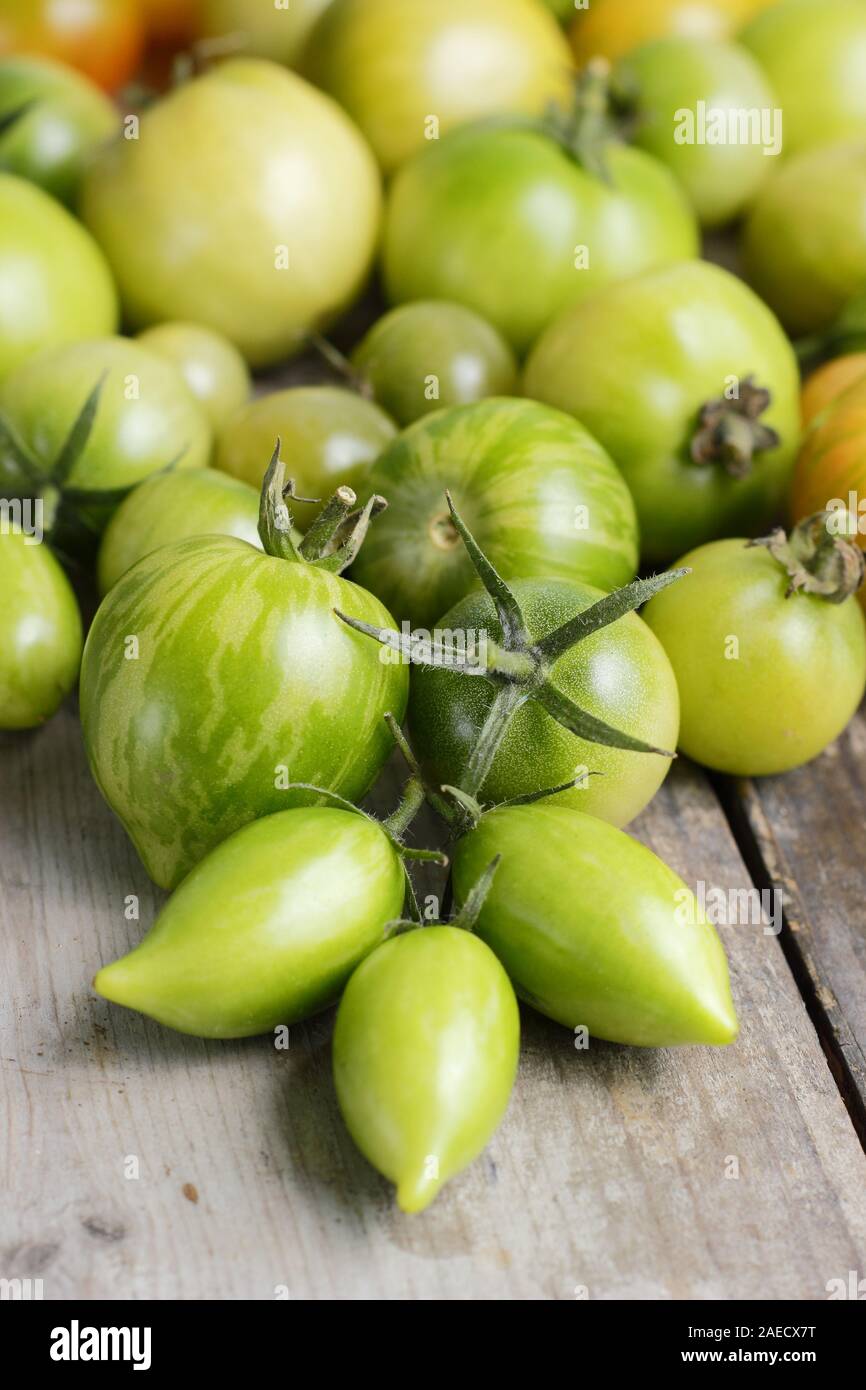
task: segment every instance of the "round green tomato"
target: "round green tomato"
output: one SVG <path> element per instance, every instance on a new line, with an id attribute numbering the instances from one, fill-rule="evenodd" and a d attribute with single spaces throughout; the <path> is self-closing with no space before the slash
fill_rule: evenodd
<path id="1" fill-rule="evenodd" d="M 319 16 L 331 0 L 289 0 L 277 5 L 271 0 L 224 0 L 199 0 L 198 29 L 203 36 L 213 38 L 232 36 L 241 46 L 245 54 L 269 59 L 291 66 L 296 65 L 301 57 L 310 34 Z"/>
<path id="2" fill-rule="evenodd" d="M 351 1135 L 368 1160 L 396 1186 L 398 1206 L 407 1213 L 419 1212 L 431 1203 L 443 1185 L 481 1153 L 506 1111 L 517 1068 L 519 1045 L 519 1014 L 514 992 L 503 969 L 489 948 L 468 931 L 450 926 L 430 926 L 399 935 L 380 946 L 353 973 L 338 1008 L 333 1041 L 333 1069 L 339 1105 Z"/>
<path id="3" fill-rule="evenodd" d="M 772 169 L 772 155 L 781 149 L 782 128 L 762 130 L 761 121 L 773 118 L 774 98 L 761 68 L 748 51 L 733 43 L 711 43 L 689 38 L 666 38 L 639 48 L 622 61 L 615 73 L 616 84 L 635 101 L 635 143 L 667 165 L 685 189 L 703 226 L 712 227 L 731 221 L 752 201 Z M 754 121 L 741 129 L 739 112 L 755 112 Z M 721 130 L 725 140 L 715 140 Z"/>
<path id="4" fill-rule="evenodd" d="M 137 140 L 119 139 L 102 152 L 89 169 L 82 186 L 82 215 L 105 251 L 117 278 L 126 317 L 135 329 L 168 319 L 208 325 L 228 337 L 254 366 L 273 363 L 299 348 L 311 330 L 319 328 L 351 302 L 367 277 L 378 233 L 381 201 L 379 169 L 359 133 L 336 104 L 294 74 L 263 60 L 238 59 L 225 62 L 160 99 L 143 114 Z"/>
<path id="5" fill-rule="evenodd" d="M 784 154 L 789 155 L 848 136 L 866 136 L 866 9 L 860 0 L 823 0 L 817 5 L 811 0 L 788 0 L 783 4 L 775 4 L 752 20 L 738 37 L 763 67 L 775 95 L 775 104 L 784 111 Z"/>
<path id="6" fill-rule="evenodd" d="M 502 858 L 476 924 L 476 933 L 500 958 L 519 995 L 540 1012 L 572 1029 L 584 1028 L 595 1037 L 629 1045 L 663 1047 L 686 1044 L 726 1044 L 735 1040 L 738 1029 L 724 951 L 715 930 L 682 880 L 646 847 L 602 821 L 565 806 L 543 802 L 532 806 L 503 808 L 484 815 L 476 828 L 457 843 L 452 858 L 455 901 L 462 904 L 484 866 L 497 854 Z"/>
<path id="7" fill-rule="evenodd" d="M 43 349 L 62 343 L 109 334 L 116 328 L 118 310 L 115 290 L 106 261 L 90 235 L 57 201 L 31 183 L 0 172 L 0 380 L 21 363 Z"/>
<path id="8" fill-rule="evenodd" d="M 582 741 L 551 718 L 538 704 L 530 700 L 515 713 L 478 795 L 483 803 L 496 803 L 582 778 L 578 787 L 558 795 L 558 801 L 619 825 L 627 824 L 651 800 L 667 774 L 671 759 L 653 754 L 622 750 Z M 679 727 L 679 704 L 676 680 L 663 648 L 637 614 L 631 613 L 582 640 L 555 663 L 554 685 L 595 717 L 657 748 L 675 750 Z M 488 681 L 436 668 L 415 667 L 410 685 L 409 725 L 412 744 L 432 785 L 458 785 L 495 694 Z M 603 597 L 599 590 L 568 580 L 529 579 L 512 583 L 531 636 L 539 640 Z M 483 636 L 498 642 L 502 635 L 491 598 L 484 591 L 469 593 L 436 623 L 435 631 L 465 634 L 467 643 Z"/>
<path id="9" fill-rule="evenodd" d="M 562 315 L 541 337 L 527 363 L 523 382 L 526 394 L 572 413 L 606 448 L 625 476 L 637 508 L 644 561 L 664 565 L 691 545 L 738 531 L 756 532 L 770 523 L 781 509 L 795 458 L 800 429 L 798 368 L 794 352 L 773 314 L 737 277 L 705 262 L 686 262 L 611 288 Z M 779 434 L 779 443 L 756 451 L 743 476 L 734 476 L 722 459 L 696 463 L 691 453 L 700 429 L 699 416 L 705 404 L 721 401 L 735 417 L 739 397 L 745 401 L 747 378 L 770 392 L 770 403 L 759 422 Z"/>
<path id="10" fill-rule="evenodd" d="M 147 476 L 171 466 L 181 470 L 205 467 L 211 450 L 211 434 L 206 421 L 173 365 L 129 339 L 116 337 L 66 345 L 28 361 L 0 385 L 0 419 L 11 430 L 25 458 L 0 448 L 0 487 L 20 495 L 40 494 L 46 502 L 46 524 L 62 545 L 78 544 L 100 532 L 127 491 Z M 91 431 L 66 476 L 60 476 L 64 446 L 90 395 L 101 384 Z"/>
<path id="11" fill-rule="evenodd" d="M 313 80 L 339 100 L 365 134 L 386 173 L 393 170 L 426 144 L 453 128 L 483 116 L 508 112 L 541 116 L 551 101 L 567 101 L 572 63 L 567 43 L 553 19 L 532 0 L 437 0 L 436 4 L 415 5 L 404 0 L 333 0 L 313 35 L 304 63 Z"/>
<path id="12" fill-rule="evenodd" d="M 106 527 L 99 547 L 97 569 L 100 593 L 104 595 L 138 560 L 166 544 L 189 537 L 216 534 L 236 537 L 259 549 L 261 544 L 258 534 L 259 494 L 248 485 L 209 468 L 191 471 L 159 473 L 135 487 L 121 503 Z"/>
<path id="13" fill-rule="evenodd" d="M 34 182 L 66 204 L 74 201 L 85 164 L 94 150 L 117 131 L 121 120 L 118 110 L 98 87 L 75 70 L 46 58 L 16 55 L 0 59 L 0 168 Z"/>
<path id="14" fill-rule="evenodd" d="M 0 538 L 0 730 L 33 728 L 51 717 L 74 686 L 78 674 L 82 648 L 82 627 L 77 603 L 64 572 L 46 545 L 17 530 L 2 530 Z"/>
<path id="15" fill-rule="evenodd" d="M 252 819 L 310 800 L 306 794 L 287 790 L 287 782 L 309 782 L 355 801 L 368 790 L 393 746 L 383 717 L 387 711 L 402 720 L 409 686 L 406 667 L 382 663 L 376 645 L 338 620 L 334 608 L 378 626 L 393 626 L 393 618 L 370 593 L 313 565 L 274 558 L 235 538 L 212 536 L 177 541 L 146 556 L 115 584 L 101 604 L 87 639 L 81 677 L 81 721 L 92 770 L 104 797 L 126 827 L 152 879 L 171 888 L 218 843 Z"/>
<path id="16" fill-rule="evenodd" d="M 292 387 L 258 398 L 234 416 L 219 438 L 215 461 L 216 468 L 259 489 L 278 437 L 281 443 L 281 456 L 299 497 L 325 500 L 338 486 L 347 485 L 366 498 L 371 494 L 367 482 L 372 464 L 397 433 L 392 420 L 376 405 L 351 390 L 329 386 Z M 299 504 L 293 520 L 303 530 L 316 515 L 316 508 Z"/>
<path id="17" fill-rule="evenodd" d="M 744 540 L 732 539 L 705 545 L 682 558 L 694 573 L 649 601 L 643 616 L 666 650 L 677 677 L 681 700 L 680 748 L 697 762 L 722 772 L 744 776 L 782 773 L 811 760 L 840 735 L 860 704 L 866 685 L 866 622 L 854 596 L 837 605 L 810 593 L 796 592 L 786 598 L 790 577 L 764 547 L 748 547 Z"/>
<path id="18" fill-rule="evenodd" d="M 699 254 L 696 218 L 676 180 L 663 165 L 643 152 L 614 144 L 607 152 L 611 183 L 586 171 L 550 137 L 528 130 L 482 124 L 455 132 L 417 156 L 394 178 L 387 207 L 383 247 L 385 291 L 392 302 L 434 298 L 453 300 L 472 308 L 493 323 L 519 353 L 524 353 L 553 316 L 567 305 L 584 300 L 604 286 L 657 266 Z"/>
<path id="19" fill-rule="evenodd" d="M 354 566 L 353 574 L 404 620 L 428 627 L 471 588 L 478 578 L 449 513 L 445 493 L 449 489 L 457 509 L 493 565 L 506 579 L 536 576 L 570 577 L 610 590 L 632 579 L 637 564 L 637 533 L 633 505 L 627 487 L 604 451 L 580 424 L 561 413 L 525 400 L 499 398 L 440 411 L 411 425 L 380 458 L 368 478 L 369 491 L 387 497 L 389 508 L 378 520 Z"/>
<path id="20" fill-rule="evenodd" d="M 172 362 L 178 370 L 206 416 L 214 432 L 218 433 L 249 398 L 251 389 L 250 373 L 241 354 L 226 338 L 210 329 L 195 324 L 177 323 L 162 323 L 138 334 L 138 341 L 150 350 Z"/>
<path id="21" fill-rule="evenodd" d="M 389 311 L 371 328 L 353 354 L 352 363 L 370 385 L 378 401 L 402 427 L 444 406 L 472 403 L 488 397 L 513 394 L 517 380 L 517 365 L 510 347 L 496 329 L 478 315 L 462 306 L 441 301 L 417 301 Z"/>
<path id="22" fill-rule="evenodd" d="M 399 917 L 406 888 L 399 854 L 379 825 L 364 816 L 332 807 L 290 809 L 252 822 L 221 843 L 185 879 L 140 944 L 126 956 L 99 971 L 93 986 L 104 998 L 141 1012 L 181 1032 L 212 1038 L 234 1038 L 266 1033 L 313 1015 L 335 1002 L 355 966 L 382 941 L 385 924 Z"/>
<path id="23" fill-rule="evenodd" d="M 745 275 L 794 336 L 817 333 L 829 327 L 850 300 L 866 287 L 866 139 L 825 146 L 800 154 L 780 167 L 762 192 L 744 229 L 743 263 Z"/>

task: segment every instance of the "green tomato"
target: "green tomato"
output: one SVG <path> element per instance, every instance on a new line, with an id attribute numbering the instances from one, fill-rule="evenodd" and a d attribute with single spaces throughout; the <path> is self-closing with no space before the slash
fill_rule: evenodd
<path id="1" fill-rule="evenodd" d="M 468 931 L 451 926 L 430 926 L 396 936 L 376 949 L 352 975 L 339 1006 L 333 1041 L 334 1077 L 341 1111 L 354 1140 L 371 1163 L 397 1186 L 397 1203 L 404 1212 L 415 1213 L 429 1205 L 444 1183 L 468 1165 L 483 1149 L 505 1113 L 515 1077 L 519 1047 L 519 1012 L 509 980 L 490 949 Z"/>
<path id="2" fill-rule="evenodd" d="M 459 512 L 492 563 L 505 578 L 544 576 L 573 578 L 609 590 L 633 578 L 637 561 L 637 534 L 633 506 L 627 487 L 603 449 L 581 425 L 561 413 L 525 400 L 500 398 L 443 410 L 410 426 L 381 457 L 368 478 L 369 489 L 387 498 L 389 505 L 359 556 L 353 571 L 359 582 L 372 590 L 403 620 L 428 627 L 472 587 L 477 577 L 448 510 L 444 492 L 449 489 Z"/>
<path id="3" fill-rule="evenodd" d="M 319 16 L 329 4 L 330 0 L 286 0 L 279 5 L 270 0 L 199 0 L 198 30 L 203 36 L 214 38 L 232 36 L 241 46 L 245 54 L 266 58 L 291 66 L 296 65 L 302 56 L 310 34 Z"/>
<path id="4" fill-rule="evenodd" d="M 731 996 L 726 958 L 718 935 L 681 879 L 646 847 L 606 823 L 569 807 L 542 802 L 533 806 L 504 808 L 488 813 L 455 847 L 452 863 L 455 901 L 463 903 L 483 866 L 496 854 L 502 859 L 479 916 L 475 932 L 500 958 L 520 997 L 542 1013 L 572 1029 L 585 1028 L 595 1037 L 629 1045 L 660 1047 L 688 1044 L 726 1044 L 736 1040 L 738 1025 Z"/>
<path id="5" fill-rule="evenodd" d="M 79 547 L 100 533 L 127 491 L 145 478 L 171 465 L 180 470 L 204 468 L 211 452 L 211 434 L 206 421 L 175 368 L 158 355 L 128 339 L 117 337 L 65 345 L 30 360 L 0 384 L 0 420 L 11 433 L 17 447 L 0 446 L 0 487 L 18 495 L 42 495 L 46 505 L 46 524 L 62 546 Z M 99 391 L 92 427 L 68 467 L 64 447 L 85 405 L 98 387 Z"/>
<path id="6" fill-rule="evenodd" d="M 786 156 L 848 136 L 866 136 L 866 9 L 861 0 L 823 0 L 817 5 L 811 0 L 788 0 L 763 11 L 740 33 L 740 41 L 753 53 L 765 72 L 774 91 L 776 104 L 784 113 L 784 148 Z"/>
<path id="7" fill-rule="evenodd" d="M 685 189 L 703 226 L 714 227 L 731 221 L 752 201 L 772 169 L 772 156 L 781 146 L 781 128 L 778 132 L 778 148 L 773 144 L 774 129 L 762 130 L 760 120 L 772 119 L 775 98 L 761 69 L 749 52 L 736 44 L 667 37 L 639 48 L 619 64 L 614 81 L 635 105 L 634 143 L 667 165 Z M 756 128 L 740 129 L 738 112 L 755 112 Z M 715 142 L 718 126 L 725 132 L 725 142 Z M 706 113 L 706 130 L 701 123 L 700 111 Z"/>
<path id="8" fill-rule="evenodd" d="M 365 816 L 327 806 L 287 810 L 252 822 L 221 843 L 184 880 L 141 943 L 126 956 L 99 971 L 93 986 L 103 997 L 143 1013 L 183 1033 L 210 1038 L 233 1038 L 265 1033 L 313 1015 L 335 1002 L 352 971 L 382 941 L 385 924 L 400 916 L 406 886 L 400 857 L 382 827 Z"/>
<path id="9" fill-rule="evenodd" d="M 766 527 L 782 508 L 799 440 L 799 375 L 795 353 L 774 316 L 742 282 L 724 270 L 703 262 L 686 262 L 609 289 L 562 315 L 539 340 L 527 363 L 523 382 L 526 394 L 573 413 L 605 447 L 624 474 L 637 507 L 644 560 L 648 564 L 665 564 L 689 547 L 719 536 Z M 769 391 L 769 404 L 759 393 Z"/>
<path id="10" fill-rule="evenodd" d="M 745 275 L 794 336 L 820 332 L 830 326 L 849 301 L 866 287 L 866 139 L 825 146 L 799 154 L 779 168 L 760 196 L 744 229 L 743 263 Z"/>
<path id="11" fill-rule="evenodd" d="M 78 676 L 82 647 L 82 625 L 76 600 L 61 567 L 46 545 L 17 530 L 2 530 L 0 538 L 0 730 L 33 728 L 52 716 L 73 687 Z"/>
<path id="12" fill-rule="evenodd" d="M 513 394 L 517 380 L 517 364 L 509 346 L 493 326 L 464 306 L 440 301 L 417 301 L 389 311 L 371 328 L 353 354 L 352 363 L 372 389 L 377 400 L 402 427 L 444 406 L 473 403 L 488 397 Z"/>
<path id="13" fill-rule="evenodd" d="M 376 404 L 347 389 L 325 385 L 288 388 L 259 398 L 234 415 L 218 440 L 215 467 L 259 489 L 277 438 L 281 440 L 281 453 L 298 497 L 323 499 L 340 486 L 347 485 L 366 498 L 369 494 L 367 480 L 372 464 L 397 433 L 393 422 Z M 316 514 L 315 508 L 299 506 L 295 521 L 303 530 Z"/>
<path id="14" fill-rule="evenodd" d="M 0 381 L 20 364 L 47 347 L 114 332 L 117 322 L 117 299 L 111 275 L 102 253 L 87 231 L 50 196 L 26 180 L 0 173 Z"/>
<path id="15" fill-rule="evenodd" d="M 789 594 L 790 576 L 764 546 L 748 547 L 745 540 L 732 539 L 705 545 L 682 558 L 693 573 L 671 589 L 654 597 L 644 611 L 645 619 L 666 649 L 677 677 L 681 699 L 680 748 L 696 761 L 722 772 L 744 776 L 782 773 L 811 760 L 840 735 L 860 704 L 866 685 L 866 622 L 854 596 L 838 604 L 806 591 Z"/>
<path id="16" fill-rule="evenodd" d="M 532 0 L 437 0 L 436 4 L 415 5 L 404 0 L 333 0 L 313 35 L 304 63 L 313 80 L 336 98 L 362 129 L 386 173 L 394 170 L 428 141 L 479 117 L 507 112 L 541 116 L 550 102 L 567 100 L 572 62 L 568 46 L 555 21 Z"/>
<path id="17" fill-rule="evenodd" d="M 524 353 L 553 316 L 567 305 L 582 301 L 604 287 L 652 268 L 699 254 L 696 220 L 677 181 L 664 166 L 644 152 L 621 146 L 608 147 L 609 183 L 587 171 L 551 137 L 531 130 L 482 124 L 453 133 L 414 158 L 393 181 L 386 213 L 383 249 L 384 289 L 392 302 L 434 298 L 453 300 L 472 308 L 493 323 L 519 353 Z"/>
<path id="18" fill-rule="evenodd" d="M 261 545 L 258 533 L 259 494 L 248 485 L 208 468 L 193 471 L 159 473 L 135 487 L 121 503 L 106 527 L 98 553 L 97 572 L 100 593 L 104 595 L 138 560 L 164 545 L 189 537 L 216 534 L 236 537 L 259 549 Z"/>
<path id="19" fill-rule="evenodd" d="M 232 341 L 252 365 L 269 365 L 301 347 L 309 332 L 322 326 L 354 299 L 368 273 L 378 235 L 381 198 L 379 173 L 372 155 L 351 122 L 330 99 L 293 74 L 264 60 L 239 59 L 225 62 L 160 99 L 141 118 L 139 139 L 114 141 L 93 163 L 82 185 L 82 215 L 105 251 L 117 277 L 126 317 L 135 329 L 166 320 L 186 320 L 214 328 Z"/>
<path id="20" fill-rule="evenodd" d="M 218 433 L 249 399 L 251 388 L 250 374 L 243 358 L 236 348 L 223 336 L 199 325 L 173 322 L 160 324 L 138 334 L 138 341 L 152 351 L 172 362 L 179 371 L 191 393 L 198 402 L 214 432 Z"/>
<path id="21" fill-rule="evenodd" d="M 559 795 L 557 800 L 620 826 L 627 823 L 651 800 L 667 774 L 671 759 L 654 754 L 624 750 L 583 741 L 555 721 L 535 701 L 526 702 L 514 715 L 477 797 L 482 801 L 495 803 L 580 779 L 580 785 Z M 591 714 L 622 731 L 657 748 L 674 750 L 678 742 L 679 706 L 676 680 L 663 648 L 636 613 L 630 613 L 610 626 L 587 636 L 556 661 L 553 677 L 555 686 Z M 434 667 L 416 667 L 411 674 L 409 725 L 412 744 L 431 785 L 458 785 L 495 696 L 488 681 Z M 604 596 L 599 590 L 568 580 L 529 579 L 512 583 L 531 637 L 540 640 Z M 502 634 L 490 596 L 481 591 L 468 594 L 436 623 L 435 630 L 500 641 Z"/>
<path id="22" fill-rule="evenodd" d="M 387 711 L 402 719 L 409 684 L 406 667 L 384 664 L 370 640 L 346 627 L 335 615 L 334 608 L 377 625 L 394 625 L 390 615 L 371 594 L 315 565 L 275 558 L 233 537 L 208 536 L 175 542 L 146 556 L 117 582 L 100 605 L 86 644 L 81 677 L 81 720 L 92 771 L 105 798 L 124 824 L 153 880 L 171 888 L 213 847 L 249 821 L 310 799 L 286 788 L 288 782 L 309 782 L 355 801 L 368 790 L 393 746 L 383 719 Z"/>
<path id="23" fill-rule="evenodd" d="M 121 117 L 116 107 L 94 83 L 71 68 L 47 58 L 17 55 L 0 58 L 0 168 L 36 183 L 62 202 L 73 204 L 87 160 L 98 146 L 117 132 Z"/>

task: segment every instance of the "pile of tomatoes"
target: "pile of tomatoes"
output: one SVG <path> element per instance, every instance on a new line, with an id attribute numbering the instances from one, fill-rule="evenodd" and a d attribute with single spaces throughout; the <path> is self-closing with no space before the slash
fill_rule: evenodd
<path id="1" fill-rule="evenodd" d="M 333 1068 L 341 1109 L 362 1151 L 397 1187 L 401 1207 L 418 1211 L 483 1148 L 507 1107 L 519 1053 L 517 997 L 579 1034 L 640 1046 L 731 1043 L 738 1028 L 720 939 L 677 874 L 623 831 L 661 786 L 676 749 L 718 773 L 780 774 L 815 757 L 845 729 L 866 689 L 862 487 L 866 458 L 866 0 L 592 0 L 302 0 L 265 6 L 250 0 L 0 0 L 0 728 L 38 727 L 80 683 L 81 726 L 94 778 L 169 901 L 139 946 L 95 976 L 98 993 L 183 1032 L 217 1038 L 273 1033 L 338 1001 Z M 443 855 L 412 845 L 411 822 L 426 799 L 447 824 L 452 916 L 418 908 L 412 864 Z M 385 821 L 359 808 L 397 744 L 407 765 L 404 796 Z M 262 373 L 302 353 L 323 365 L 307 384 L 274 390 Z M 77 597 L 91 583 L 101 599 L 85 641 Z M 701 257 L 706 233 L 738 273 Z"/>

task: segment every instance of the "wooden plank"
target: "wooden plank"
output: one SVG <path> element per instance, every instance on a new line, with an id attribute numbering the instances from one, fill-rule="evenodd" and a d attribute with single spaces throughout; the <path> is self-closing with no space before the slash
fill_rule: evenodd
<path id="1" fill-rule="evenodd" d="M 97 965 L 126 949 L 152 920 L 160 900 L 88 776 L 73 711 L 66 708 L 44 731 L 0 745 L 0 922 L 11 999 L 2 1023 L 3 1181 L 8 1195 L 0 1221 L 0 1277 L 42 1277 L 45 1298 L 275 1298 L 463 1299 L 602 1298 L 823 1298 L 827 1281 L 864 1267 L 866 1255 L 866 1163 L 777 940 L 749 927 L 724 929 L 744 1028 L 735 1048 L 649 1052 L 594 1043 L 586 1053 L 574 1049 L 570 1033 L 526 1011 L 521 1072 L 509 1115 L 485 1156 L 446 1190 L 426 1215 L 406 1218 L 395 1210 L 387 1184 L 368 1167 L 344 1132 L 333 1096 L 329 1065 L 330 1014 L 293 1030 L 290 1050 L 278 1053 L 266 1038 L 220 1045 L 183 1037 L 93 997 L 88 984 Z M 641 835 L 693 882 L 745 887 L 749 881 L 712 791 L 698 773 L 682 764 L 639 825 Z M 124 899 L 139 894 L 141 923 L 125 920 Z M 138 1160 L 139 1178 L 124 1176 L 131 1157 Z"/>
<path id="2" fill-rule="evenodd" d="M 782 940 L 862 1139 L 866 1142 L 866 859 L 864 855 L 864 827 L 866 823 L 866 716 L 861 712 L 843 736 L 814 762 L 785 776 L 739 784 L 730 803 L 737 834 L 748 855 L 749 836 L 753 851 L 752 875 L 779 890 L 785 903 L 786 933 Z"/>

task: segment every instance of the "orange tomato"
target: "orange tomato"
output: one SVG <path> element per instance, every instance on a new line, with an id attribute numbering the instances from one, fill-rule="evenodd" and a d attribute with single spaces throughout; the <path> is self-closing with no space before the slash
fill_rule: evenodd
<path id="1" fill-rule="evenodd" d="M 794 475 L 790 501 L 792 519 L 799 519 L 823 510 L 847 511 L 848 519 L 839 531 L 866 551 L 866 373 L 844 388 L 837 383 L 836 403 L 814 417 L 803 442 Z M 866 589 L 860 589 L 859 598 L 866 609 Z M 832 393 L 831 377 L 825 375 L 824 382 Z M 827 399 L 831 403 L 834 397 L 831 393 Z"/>
<path id="2" fill-rule="evenodd" d="M 803 425 L 807 428 L 827 406 L 837 402 L 850 388 L 862 379 L 866 382 L 866 352 L 847 354 L 827 362 L 810 375 L 804 386 L 801 399 Z"/>
<path id="3" fill-rule="evenodd" d="M 0 0 L 0 53 L 25 52 L 46 55 L 64 62 L 84 73 L 106 90 L 115 91 L 131 78 L 140 60 L 144 34 L 139 0 L 25 0 Z"/>
<path id="4" fill-rule="evenodd" d="M 664 37 L 685 37 L 714 40 L 730 37 L 758 11 L 767 7 L 771 0 L 590 0 L 588 7 L 577 14 L 571 27 L 571 40 L 578 63 L 582 64 L 595 56 L 604 56 L 614 61 L 645 42 Z"/>

